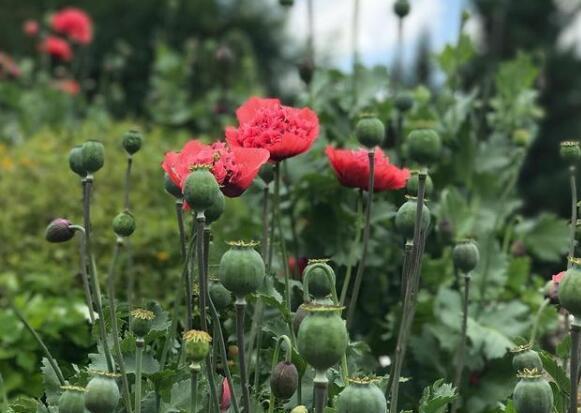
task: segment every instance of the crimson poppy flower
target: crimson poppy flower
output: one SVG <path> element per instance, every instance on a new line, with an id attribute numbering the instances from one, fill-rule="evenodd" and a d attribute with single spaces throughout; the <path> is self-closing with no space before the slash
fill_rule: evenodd
<path id="1" fill-rule="evenodd" d="M 292 256 L 288 258 L 288 264 L 289 270 L 291 274 L 295 274 L 295 273 L 300 277 L 302 278 L 302 273 L 303 275 L 304 270 L 308 264 L 308 258 L 303 256 L 296 258 Z"/>
<path id="2" fill-rule="evenodd" d="M 68 36 L 71 40 L 79 44 L 85 45 L 91 43 L 93 36 L 92 20 L 86 12 L 80 9 L 71 7 L 62 10 L 52 15 L 51 26 L 54 31 Z"/>
<path id="3" fill-rule="evenodd" d="M 562 271 L 556 274 L 552 275 L 552 281 L 555 283 L 560 283 L 565 275 L 565 271 Z"/>
<path id="4" fill-rule="evenodd" d="M 23 25 L 22 29 L 26 36 L 31 37 L 35 37 L 39 32 L 39 25 L 37 21 L 32 19 L 27 19 L 23 24 Z"/>
<path id="5" fill-rule="evenodd" d="M 70 61 L 73 55 L 72 50 L 69 44 L 64 40 L 55 36 L 47 36 L 42 42 L 39 47 L 40 51 L 47 54 L 64 61 Z"/>
<path id="6" fill-rule="evenodd" d="M 228 127 L 225 132 L 227 141 L 231 147 L 262 148 L 270 151 L 270 160 L 276 162 L 301 154 L 309 149 L 319 134 L 319 123 L 316 113 L 308 108 L 295 108 L 282 105 L 279 99 L 252 97 L 236 110 L 236 115 L 239 122 L 238 128 Z"/>
<path id="7" fill-rule="evenodd" d="M 325 151 L 328 158 L 337 178 L 343 186 L 368 190 L 369 170 L 368 150 L 364 149 L 355 150 L 343 149 L 338 149 L 328 146 Z M 404 188 L 410 175 L 409 169 L 405 168 L 401 169 L 390 163 L 388 158 L 379 147 L 375 147 L 374 180 L 374 192 L 399 189 Z"/>
<path id="8" fill-rule="evenodd" d="M 238 197 L 249 187 L 256 176 L 261 166 L 269 160 L 269 151 L 258 148 L 249 148 L 229 147 L 225 142 L 216 142 L 210 145 L 204 144 L 197 140 L 191 140 L 185 144 L 181 152 L 167 152 L 161 166 L 175 185 L 182 188 L 185 180 L 191 171 L 192 167 L 197 164 L 212 164 L 211 170 L 221 188 L 224 195 L 231 197 Z"/>

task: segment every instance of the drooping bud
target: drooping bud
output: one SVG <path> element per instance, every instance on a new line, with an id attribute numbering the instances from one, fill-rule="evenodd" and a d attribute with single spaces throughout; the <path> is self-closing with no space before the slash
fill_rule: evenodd
<path id="1" fill-rule="evenodd" d="M 87 172 L 84 166 L 82 150 L 82 145 L 75 145 L 69 153 L 69 166 L 71 170 L 82 178 L 86 176 Z"/>
<path id="2" fill-rule="evenodd" d="M 50 242 L 57 243 L 64 242 L 68 241 L 73 238 L 75 234 L 75 230 L 71 228 L 72 223 L 68 220 L 63 218 L 58 218 L 54 220 L 47 226 L 45 234 L 45 239 Z"/>
<path id="3" fill-rule="evenodd" d="M 453 261 L 454 265 L 460 272 L 464 274 L 468 274 L 475 269 L 479 261 L 479 250 L 476 244 L 471 240 L 464 240 L 455 245 L 453 252 Z"/>
<path id="4" fill-rule="evenodd" d="M 411 175 L 407 182 L 406 187 L 406 192 L 411 196 L 418 196 L 419 178 L 419 173 L 417 170 L 411 172 Z M 425 186 L 425 196 L 428 197 L 432 194 L 433 190 L 433 182 L 430 175 L 426 175 Z"/>
<path id="5" fill-rule="evenodd" d="M 212 340 L 211 336 L 206 331 L 191 330 L 184 332 L 183 337 L 186 355 L 192 364 L 192 368 L 197 369 L 201 368 L 200 364 L 206 357 L 209 353 L 210 349 L 210 344 Z"/>
<path id="6" fill-rule="evenodd" d="M 413 107 L 414 101 L 414 100 L 411 94 L 406 92 L 405 92 L 398 94 L 398 95 L 395 100 L 395 106 L 400 113 L 404 113 L 408 111 Z"/>
<path id="7" fill-rule="evenodd" d="M 88 173 L 92 174 L 96 172 L 102 168 L 104 164 L 104 147 L 102 143 L 98 141 L 94 140 L 89 140 L 82 145 L 82 153 L 83 167 Z"/>
<path id="8" fill-rule="evenodd" d="M 270 385 L 273 395 L 279 399 L 285 400 L 290 399 L 297 389 L 298 387 L 298 372 L 296 366 L 289 362 L 281 362 L 276 365 L 271 373 L 270 380 Z"/>
<path id="9" fill-rule="evenodd" d="M 216 197 L 212 205 L 205 211 L 205 215 L 206 223 L 210 224 L 216 221 L 220 218 L 224 211 L 225 207 L 225 197 L 220 190 L 216 195 Z"/>
<path id="10" fill-rule="evenodd" d="M 176 198 L 180 199 L 184 197 L 183 196 L 181 189 L 176 185 L 173 182 L 167 173 L 165 174 L 164 175 L 164 188 L 168 193 Z"/>
<path id="11" fill-rule="evenodd" d="M 413 239 L 414 234 L 417 206 L 417 198 L 413 197 L 407 196 L 408 200 L 397 210 L 395 221 L 396 227 L 400 234 L 407 239 Z M 424 203 L 421 215 L 421 230 L 426 231 L 430 224 L 431 220 L 430 211 Z"/>
<path id="12" fill-rule="evenodd" d="M 394 5 L 394 13 L 401 19 L 405 18 L 409 13 L 411 8 L 408 0 L 397 0 Z"/>
<path id="13" fill-rule="evenodd" d="M 128 211 L 125 211 L 120 213 L 114 218 L 112 223 L 113 229 L 116 234 L 121 237 L 129 237 L 135 231 L 136 225 L 134 216 Z"/>
<path id="14" fill-rule="evenodd" d="M 142 338 L 146 337 L 151 329 L 154 318 L 155 320 L 155 315 L 152 311 L 140 308 L 138 308 L 131 311 L 131 329 L 135 336 Z"/>
<path id="15" fill-rule="evenodd" d="M 227 378 L 223 379 L 221 388 L 222 388 L 220 399 L 220 408 L 221 412 L 227 412 L 231 405 L 232 393 L 230 386 L 227 379 L 225 379 Z"/>
<path id="16" fill-rule="evenodd" d="M 115 411 L 120 399 L 120 394 L 118 386 L 116 382 L 117 374 L 104 372 L 96 372 L 96 374 L 89 382 L 86 387 L 85 400 L 85 407 L 92 413 L 110 413 Z"/>
<path id="17" fill-rule="evenodd" d="M 69 386 L 67 385 L 60 388 L 64 391 L 59 398 L 58 405 L 58 413 L 85 413 L 85 390 L 83 387 L 73 386 Z"/>
<path id="18" fill-rule="evenodd" d="M 139 151 L 142 145 L 143 141 L 143 136 L 139 131 L 135 129 L 131 129 L 123 135 L 122 144 L 124 148 L 129 155 L 132 155 Z"/>
<path id="19" fill-rule="evenodd" d="M 210 171 L 211 165 L 196 165 L 193 170 L 186 179 L 184 184 L 183 191 L 184 198 L 192 209 L 197 212 L 204 211 L 211 207 L 214 203 L 220 189 L 215 177 Z"/>
<path id="20" fill-rule="evenodd" d="M 431 129 L 418 129 L 411 132 L 406 139 L 409 157 L 414 161 L 422 165 L 430 164 L 438 160 L 442 151 L 442 145 L 441 140 L 437 132 Z"/>
<path id="21" fill-rule="evenodd" d="M 369 114 L 362 114 L 355 128 L 355 134 L 359 142 L 365 147 L 370 148 L 381 145 L 385 138 L 385 126 L 376 116 Z"/>
<path id="22" fill-rule="evenodd" d="M 565 141 L 560 143 L 560 152 L 561 158 L 567 162 L 572 165 L 578 163 L 581 158 L 581 150 L 580 145 L 578 141 Z"/>

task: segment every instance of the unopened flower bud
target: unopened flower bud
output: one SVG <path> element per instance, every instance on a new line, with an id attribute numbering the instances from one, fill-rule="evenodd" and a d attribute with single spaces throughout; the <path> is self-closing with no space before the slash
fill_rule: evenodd
<path id="1" fill-rule="evenodd" d="M 270 385 L 273 395 L 279 399 L 285 400 L 290 399 L 297 389 L 298 385 L 298 371 L 294 364 L 287 362 L 281 362 L 276 365 L 271 373 L 270 380 Z"/>
<path id="2" fill-rule="evenodd" d="M 438 160 L 442 151 L 442 145 L 440 137 L 437 132 L 431 129 L 418 129 L 411 132 L 408 136 L 406 140 L 408 147 L 408 153 L 410 158 L 416 162 L 422 165 L 430 164 Z"/>
<path id="3" fill-rule="evenodd" d="M 394 5 L 394 13 L 401 19 L 405 18 L 409 13 L 410 11 L 410 5 L 408 0 L 397 0 Z"/>
<path id="4" fill-rule="evenodd" d="M 123 135 L 122 145 L 128 154 L 132 155 L 140 150 L 143 142 L 143 137 L 141 133 L 137 130 L 131 129 Z"/>
<path id="5" fill-rule="evenodd" d="M 577 163 L 581 157 L 581 149 L 578 141 L 565 141 L 560 143 L 560 154 L 562 159 L 573 165 Z"/>
<path id="6" fill-rule="evenodd" d="M 525 243 L 521 240 L 515 240 L 512 244 L 511 249 L 511 253 L 513 257 L 522 257 L 526 255 L 527 253 L 527 249 Z"/>
<path id="7" fill-rule="evenodd" d="M 69 153 L 69 166 L 72 171 L 81 177 L 86 177 L 87 171 L 84 166 L 82 150 L 82 145 L 75 145 Z"/>
<path id="8" fill-rule="evenodd" d="M 98 141 L 94 140 L 89 140 L 82 145 L 82 151 L 83 167 L 87 172 L 92 174 L 96 172 L 102 168 L 104 164 L 104 147 L 102 143 Z"/>
<path id="9" fill-rule="evenodd" d="M 300 406 L 297 406 L 291 410 L 291 413 L 309 413 L 307 407 L 303 405 L 298 405 Z"/>
<path id="10" fill-rule="evenodd" d="M 112 223 L 113 229 L 116 234 L 121 237 L 127 237 L 131 235 L 135 230 L 136 226 L 135 219 L 129 211 L 125 211 L 120 213 L 114 218 Z"/>
<path id="11" fill-rule="evenodd" d="M 139 308 L 131 311 L 131 329 L 135 336 L 142 338 L 146 337 L 151 329 L 153 321 L 155 318 L 155 313 L 149 310 Z"/>
<path id="12" fill-rule="evenodd" d="M 164 175 L 164 188 L 168 193 L 176 198 L 180 199 L 184 197 L 183 196 L 181 189 L 175 184 L 173 182 L 167 173 L 165 174 Z"/>
<path id="13" fill-rule="evenodd" d="M 73 238 L 75 234 L 75 230 L 71 228 L 72 223 L 68 219 L 58 218 L 54 220 L 47 226 L 45 234 L 45 239 L 50 242 L 57 243 L 64 242 L 68 241 Z"/>
<path id="14" fill-rule="evenodd" d="M 363 114 L 357 123 L 355 129 L 355 134 L 359 142 L 364 146 L 368 148 L 372 148 L 381 144 L 385 138 L 385 125 L 376 116 L 368 114 Z"/>
<path id="15" fill-rule="evenodd" d="M 209 287 L 209 294 L 211 298 L 213 303 L 218 311 L 221 311 L 225 309 L 231 304 L 232 300 L 232 296 L 231 292 L 224 287 L 220 282 L 212 282 Z"/>

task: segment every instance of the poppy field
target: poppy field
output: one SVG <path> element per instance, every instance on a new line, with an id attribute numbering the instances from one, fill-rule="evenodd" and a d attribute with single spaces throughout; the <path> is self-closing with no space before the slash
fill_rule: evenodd
<path id="1" fill-rule="evenodd" d="M 205 0 L 195 3 L 142 4 L 143 15 L 129 17 L 126 28 L 105 25 L 117 5 L 77 7 L 66 4 L 31 16 L 38 6 L 24 6 L 17 50 L 0 54 L 0 413 L 577 413 L 581 347 L 581 260 L 577 243 L 580 225 L 577 180 L 581 146 L 574 136 L 548 141 L 545 123 L 552 106 L 543 83 L 549 76 L 549 57 L 525 49 L 485 64 L 487 52 L 467 30 L 489 12 L 480 2 L 456 16 L 454 40 L 425 56 L 437 75 L 412 77 L 401 54 L 414 17 L 426 3 L 403 0 L 389 1 L 390 35 L 396 37 L 393 62 L 367 65 L 357 39 L 366 24 L 359 15 L 366 2 L 352 1 L 351 58 L 348 70 L 327 65 L 315 45 L 317 16 L 312 0 L 249 1 L 242 13 L 238 3 Z M 306 44 L 288 52 L 279 25 L 301 6 L 306 13 Z M 150 37 L 116 39 L 112 33 L 137 31 L 132 21 L 156 21 Z M 554 151 L 556 172 L 533 182 L 529 177 Z M 540 183 L 542 196 L 534 201 L 527 189 Z M 551 149 L 538 157 L 540 142 Z M 199 17 L 199 33 L 188 25 Z M 250 3 L 261 9 L 252 16 Z"/>

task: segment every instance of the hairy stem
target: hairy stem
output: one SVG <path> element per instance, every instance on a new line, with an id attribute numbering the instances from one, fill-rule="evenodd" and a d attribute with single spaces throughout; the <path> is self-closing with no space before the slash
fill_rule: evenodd
<path id="1" fill-rule="evenodd" d="M 347 328 L 349 329 L 352 325 L 361 285 L 365 268 L 371 227 L 371 215 L 373 199 L 374 187 L 375 161 L 375 153 L 374 148 L 368 151 L 369 171 L 369 175 L 367 197 L 367 202 L 365 216 L 365 221 L 363 239 L 363 244 L 362 255 L 358 267 L 354 283 L 354 287 L 349 306 L 347 318 Z"/>
<path id="2" fill-rule="evenodd" d="M 142 373 L 142 362 L 144 345 L 144 341 L 142 337 L 138 337 L 136 341 L 136 363 L 135 394 L 135 413 L 141 413 L 141 405 L 142 393 L 141 389 Z"/>
<path id="3" fill-rule="evenodd" d="M 246 366 L 246 360 L 244 338 L 244 319 L 247 302 L 243 299 L 237 299 L 235 304 L 236 310 L 236 328 L 237 340 L 239 355 L 239 363 L 240 375 L 244 413 L 251 413 L 250 406 L 250 398 L 249 389 Z"/>

